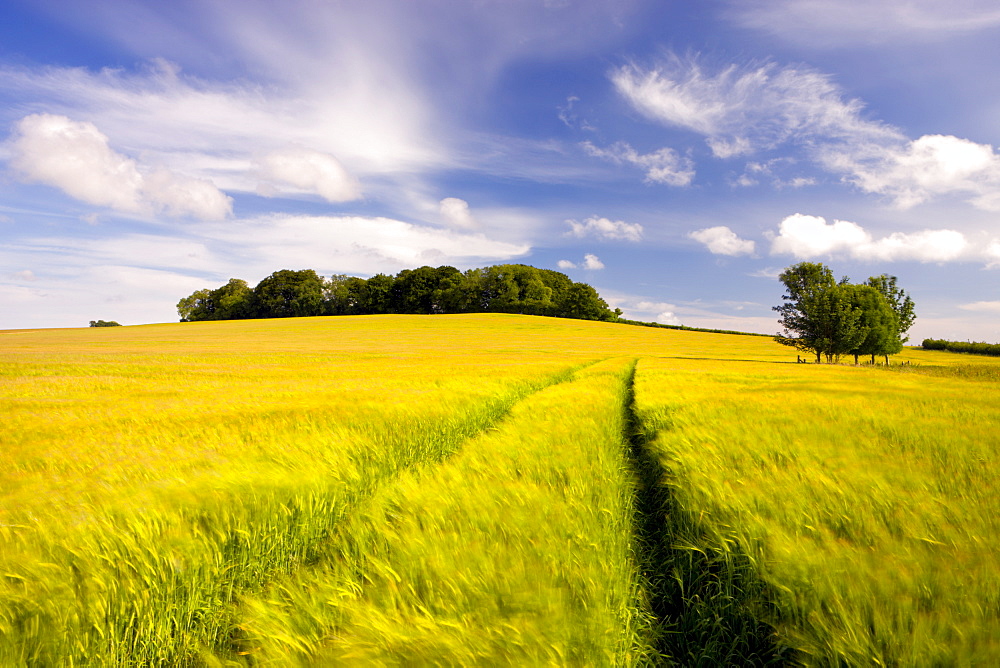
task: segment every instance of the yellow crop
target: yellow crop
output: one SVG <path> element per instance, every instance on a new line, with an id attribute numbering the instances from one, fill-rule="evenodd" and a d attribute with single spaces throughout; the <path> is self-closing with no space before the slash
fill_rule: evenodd
<path id="1" fill-rule="evenodd" d="M 521 316 L 483 314 L 455 316 L 376 316 L 191 323 L 135 327 L 0 332 L 0 666 L 74 666 L 380 663 L 637 665 L 665 659 L 738 661 L 754 651 L 806 663 L 960 663 L 1000 657 L 997 471 L 998 366 L 992 361 L 911 349 L 897 358 L 918 364 L 892 370 L 799 364 L 769 339 Z"/>

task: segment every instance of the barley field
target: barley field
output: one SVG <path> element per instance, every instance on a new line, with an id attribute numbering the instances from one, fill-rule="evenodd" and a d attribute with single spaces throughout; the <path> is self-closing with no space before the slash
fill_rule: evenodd
<path id="1" fill-rule="evenodd" d="M 1000 661 L 1000 503 L 997 499 L 1000 361 L 908 348 L 892 368 L 801 364 L 770 339 L 513 315 L 479 314 L 454 316 L 367 316 L 186 323 L 130 327 L 0 331 L 0 666 L 639 665 L 995 665 Z"/>

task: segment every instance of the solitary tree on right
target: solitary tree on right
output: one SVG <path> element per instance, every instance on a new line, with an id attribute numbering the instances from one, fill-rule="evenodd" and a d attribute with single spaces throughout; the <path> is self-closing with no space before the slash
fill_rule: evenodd
<path id="1" fill-rule="evenodd" d="M 884 275 L 872 277 L 863 285 L 851 285 L 847 277 L 836 283 L 831 269 L 820 263 L 801 262 L 786 269 L 778 278 L 786 288 L 785 303 L 774 308 L 780 315 L 779 321 L 784 331 L 775 337 L 776 342 L 815 354 L 817 361 L 835 362 L 844 354 L 854 354 L 856 364 L 860 355 L 871 356 L 873 364 L 876 356 L 888 356 L 900 352 L 906 339 L 905 334 L 915 319 L 913 301 L 898 287 L 896 277 Z"/>

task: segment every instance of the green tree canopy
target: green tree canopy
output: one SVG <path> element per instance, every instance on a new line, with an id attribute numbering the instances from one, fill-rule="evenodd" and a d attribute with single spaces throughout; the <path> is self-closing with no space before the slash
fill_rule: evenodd
<path id="1" fill-rule="evenodd" d="M 519 264 L 506 264 L 461 271 L 451 266 L 431 267 L 402 270 L 395 277 L 380 273 L 367 279 L 337 274 L 325 280 L 312 270 L 274 272 L 251 290 L 244 280 L 232 279 L 221 288 L 199 290 L 179 301 L 177 308 L 182 321 L 322 315 L 343 315 L 389 313 L 437 314 L 443 313 L 499 312 L 603 320 L 614 320 L 621 312 L 612 310 L 590 285 L 573 282 L 563 273 Z"/>
<path id="2" fill-rule="evenodd" d="M 871 278 L 865 285 L 851 285 L 846 277 L 836 283 L 832 271 L 821 263 L 802 262 L 786 269 L 778 278 L 785 287 L 784 303 L 776 308 L 783 331 L 775 337 L 776 341 L 816 355 L 816 360 L 836 361 L 844 354 L 853 354 L 856 362 L 860 355 L 885 356 L 901 352 L 904 339 L 902 335 L 913 321 L 913 302 L 896 284 L 896 279 L 885 275 Z"/>
<path id="3" fill-rule="evenodd" d="M 874 364 L 875 356 L 886 356 L 899 353 L 902 349 L 898 334 L 897 319 L 890 305 L 879 291 L 869 285 L 844 285 L 852 305 L 861 312 L 861 324 L 865 332 L 865 336 L 850 353 L 854 355 L 856 364 L 860 355 L 870 355 Z"/>
<path id="4" fill-rule="evenodd" d="M 261 281 L 253 290 L 253 299 L 257 316 L 267 318 L 314 316 L 322 314 L 324 301 L 324 286 L 321 277 L 312 269 L 298 271 L 288 270 L 276 271 Z"/>

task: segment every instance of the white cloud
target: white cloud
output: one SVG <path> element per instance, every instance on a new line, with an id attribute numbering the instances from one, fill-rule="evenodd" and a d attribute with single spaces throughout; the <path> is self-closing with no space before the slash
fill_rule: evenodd
<path id="1" fill-rule="evenodd" d="M 677 186 L 687 186 L 693 181 L 695 174 L 692 161 L 688 158 L 682 157 L 670 148 L 663 148 L 650 154 L 640 154 L 627 143 L 619 142 L 605 149 L 600 148 L 589 142 L 585 142 L 581 145 L 588 154 L 611 161 L 617 164 L 633 164 L 646 170 L 646 182 Z"/>
<path id="2" fill-rule="evenodd" d="M 771 255 L 790 255 L 798 259 L 808 259 L 834 255 L 842 255 L 861 260 L 944 262 L 960 259 L 966 252 L 968 245 L 964 236 L 955 230 L 928 230 L 912 233 L 895 233 L 880 239 L 875 239 L 859 225 L 853 222 L 836 220 L 828 224 L 823 217 L 795 214 L 786 218 L 780 223 L 778 235 L 772 240 Z"/>
<path id="3" fill-rule="evenodd" d="M 45 114 L 35 114 L 24 117 L 17 123 L 15 135 L 11 142 L 12 165 L 23 179 L 59 188 L 72 197 L 89 204 L 108 207 L 125 213 L 146 214 L 161 212 L 171 216 L 192 217 L 208 220 L 224 218 L 231 213 L 231 200 L 209 182 L 162 169 L 141 169 L 137 162 L 111 149 L 108 138 L 92 123 L 74 121 L 64 116 Z"/>
<path id="4" fill-rule="evenodd" d="M 741 239 L 727 226 L 717 226 L 691 232 L 688 236 L 693 239 L 702 243 L 714 254 L 733 256 L 752 254 L 755 249 L 754 241 Z"/>
<path id="5" fill-rule="evenodd" d="M 452 264 L 465 267 L 516 258 L 530 251 L 530 245 L 493 240 L 481 233 L 461 232 L 419 225 L 382 217 L 371 218 L 356 216 L 305 216 L 277 214 L 241 221 L 239 225 L 214 225 L 203 235 L 240 254 L 268 273 L 290 261 L 304 267 L 312 267 L 321 272 L 328 271 L 365 274 L 383 271 L 397 272 L 401 269 L 426 264 Z"/>
<path id="6" fill-rule="evenodd" d="M 577 263 L 567 260 L 560 260 L 556 263 L 559 268 L 564 270 L 580 268 L 588 270 L 600 270 L 605 268 L 604 264 L 595 254 L 585 254 L 583 261 L 581 263 Z"/>
<path id="7" fill-rule="evenodd" d="M 22 118 L 16 125 L 16 134 L 11 145 L 14 168 L 27 180 L 42 183 L 59 188 L 74 198 L 90 204 L 109 207 L 120 211 L 137 212 L 141 209 L 140 194 L 142 179 L 135 162 L 110 149 L 107 138 L 91 123 L 73 121 L 63 116 L 36 114 Z"/>
<path id="8" fill-rule="evenodd" d="M 224 189 L 254 192 L 259 184 L 261 156 L 275 155 L 279 164 L 262 165 L 286 186 L 305 181 L 303 188 L 342 199 L 351 192 L 351 177 L 341 179 L 330 155 L 355 174 L 393 174 L 446 164 L 446 142 L 430 138 L 430 113 L 416 91 L 395 72 L 382 71 L 388 64 L 378 58 L 370 59 L 342 44 L 345 52 L 326 62 L 314 53 L 308 66 L 284 71 L 281 83 L 252 84 L 242 80 L 220 83 L 180 73 L 176 66 L 161 60 L 136 73 L 114 70 L 90 71 L 80 68 L 55 68 L 35 69 L 0 67 L 0 87 L 48 111 L 71 117 L 87 117 L 118 144 L 129 147 L 162 167 L 212 181 Z M 273 42 L 272 48 L 298 53 L 270 53 L 270 57 L 299 59 L 300 44 Z M 289 146 L 310 147 L 290 152 Z M 321 63 L 325 72 L 311 71 Z"/>
<path id="9" fill-rule="evenodd" d="M 612 73 L 612 80 L 617 90 L 635 108 L 650 119 L 703 134 L 716 157 L 729 158 L 775 147 L 789 140 L 803 141 L 810 138 L 820 137 L 829 140 L 872 140 L 899 136 L 899 131 L 861 118 L 861 101 L 845 99 L 841 90 L 826 75 L 811 69 L 798 67 L 780 67 L 772 63 L 746 67 L 728 66 L 713 74 L 706 73 L 698 61 L 671 56 L 657 67 L 645 69 L 633 64 L 623 66 Z"/>
<path id="10" fill-rule="evenodd" d="M 844 173 L 846 179 L 865 191 L 889 195 L 898 207 L 905 209 L 928 200 L 933 196 L 948 193 L 963 193 L 970 195 L 973 204 L 986 210 L 1000 210 L 1000 157 L 991 146 L 947 135 L 927 135 L 901 146 L 869 147 L 863 152 L 853 147 L 828 147 L 820 152 L 820 159 L 829 170 Z"/>
<path id="11" fill-rule="evenodd" d="M 626 294 L 611 290 L 599 290 L 611 308 L 621 308 L 625 319 L 681 326 L 682 323 L 677 314 L 678 306 L 667 302 L 651 300 L 641 296 Z"/>
<path id="12" fill-rule="evenodd" d="M 611 77 L 617 89 L 633 107 L 652 120 L 702 134 L 717 159 L 748 155 L 790 144 L 801 149 L 810 160 L 866 192 L 887 195 L 901 208 L 908 208 L 938 196 L 961 193 L 978 208 L 1000 211 L 1000 157 L 991 146 L 948 135 L 926 135 L 914 140 L 907 139 L 900 129 L 864 118 L 862 101 L 848 98 L 828 75 L 804 67 L 780 67 L 773 63 L 740 67 L 732 65 L 707 73 L 697 59 L 682 59 L 673 55 L 656 67 L 644 68 L 632 63 L 615 70 Z M 735 180 L 736 186 L 756 185 L 759 176 L 770 174 L 772 163 L 748 163 L 746 172 Z M 774 179 L 775 187 L 798 187 L 815 184 L 813 177 L 797 176 L 788 180 Z"/>
<path id="13" fill-rule="evenodd" d="M 10 278 L 14 280 L 21 281 L 33 282 L 37 280 L 37 278 L 34 273 L 30 270 L 22 270 L 10 274 Z"/>
<path id="14" fill-rule="evenodd" d="M 991 313 L 1000 313 L 1000 301 L 978 301 L 970 303 L 958 305 L 959 308 L 964 310 Z"/>
<path id="15" fill-rule="evenodd" d="M 627 223 L 623 221 L 615 221 L 602 217 L 592 216 L 581 222 L 574 220 L 566 220 L 571 229 L 569 234 L 578 238 L 592 236 L 605 240 L 624 240 L 636 242 L 641 240 L 643 233 L 643 226 L 637 223 Z"/>
<path id="16" fill-rule="evenodd" d="M 451 197 L 442 199 L 439 203 L 440 214 L 447 225 L 452 228 L 469 230 L 473 230 L 479 228 L 479 224 L 472 214 L 466 201 L 458 198 Z"/>
<path id="17" fill-rule="evenodd" d="M 260 194 L 273 195 L 274 184 L 292 187 L 304 192 L 317 194 L 331 202 L 342 202 L 358 199 L 361 195 L 360 184 L 333 155 L 300 147 L 295 147 L 270 152 L 257 161 L 258 175 L 264 182 L 258 189 Z"/>
<path id="18" fill-rule="evenodd" d="M 252 284 L 279 268 L 313 268 L 322 274 L 343 273 L 361 275 L 392 273 L 417 266 L 450 264 L 463 269 L 521 257 L 531 249 L 529 245 L 499 241 L 478 233 L 459 232 L 384 218 L 271 215 L 234 221 L 212 222 L 184 228 L 189 237 L 128 233 L 97 239 L 62 237 L 37 237 L 0 244 L 0 267 L 18 266 L 30 255 L 35 280 L 19 285 L 28 275 L 8 276 L 19 283 L 0 281 L 0 294 L 18 305 L 15 309 L 0 310 L 0 328 L 86 325 L 89 320 L 99 318 L 131 323 L 176 321 L 175 306 L 179 299 L 197 289 L 219 285 L 232 276 L 246 279 Z"/>
<path id="19" fill-rule="evenodd" d="M 989 0 L 952 0 L 944 4 L 938 0 L 868 0 L 861 2 L 854 0 L 731 0 L 729 15 L 741 25 L 763 31 L 785 40 L 811 47 L 841 46 L 853 43 L 872 43 L 883 45 L 889 41 L 905 40 L 909 44 L 916 40 L 929 40 L 1000 27 L 1000 10 Z"/>
<path id="20" fill-rule="evenodd" d="M 795 214 L 781 221 L 778 235 L 772 242 L 771 255 L 785 254 L 800 258 L 811 258 L 823 256 L 842 251 L 849 251 L 853 248 L 870 243 L 870 236 L 856 223 L 836 220 L 829 225 L 823 217 Z"/>

